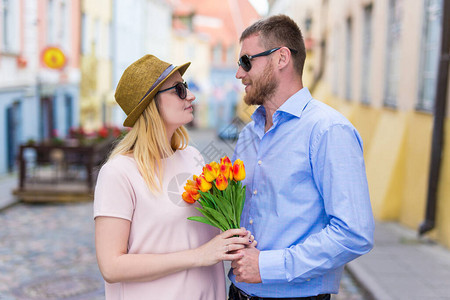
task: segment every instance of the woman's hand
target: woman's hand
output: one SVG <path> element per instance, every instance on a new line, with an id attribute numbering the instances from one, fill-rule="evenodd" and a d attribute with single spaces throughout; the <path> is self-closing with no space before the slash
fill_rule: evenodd
<path id="1" fill-rule="evenodd" d="M 209 266 L 228 259 L 229 261 L 238 259 L 242 257 L 242 255 L 236 251 L 255 244 L 254 237 L 251 240 L 251 234 L 244 227 L 239 229 L 230 229 L 220 234 L 201 246 L 193 250 L 197 257 L 200 266 Z"/>

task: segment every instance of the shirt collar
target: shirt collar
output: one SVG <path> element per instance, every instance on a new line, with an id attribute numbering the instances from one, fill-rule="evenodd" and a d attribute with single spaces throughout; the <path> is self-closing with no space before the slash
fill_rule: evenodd
<path id="1" fill-rule="evenodd" d="M 284 112 L 297 117 L 300 118 L 303 111 L 306 106 L 312 98 L 312 97 L 308 89 L 308 88 L 305 87 L 303 88 L 293 95 L 284 103 L 277 109 L 277 111 Z"/>
<path id="2" fill-rule="evenodd" d="M 308 88 L 304 87 L 303 88 L 286 100 L 286 102 L 281 105 L 277 110 L 274 115 L 280 112 L 286 113 L 294 116 L 300 118 L 303 111 L 306 106 L 312 98 Z M 260 105 L 255 111 L 252 115 L 252 118 L 256 123 L 265 122 L 266 111 L 263 105 Z"/>

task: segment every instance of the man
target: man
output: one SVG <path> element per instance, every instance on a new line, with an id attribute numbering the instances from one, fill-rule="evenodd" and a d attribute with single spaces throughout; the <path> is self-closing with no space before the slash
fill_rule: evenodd
<path id="1" fill-rule="evenodd" d="M 330 299 L 330 293 L 338 293 L 340 279 L 345 264 L 370 250 L 373 245 L 374 224 L 364 166 L 362 141 L 357 131 L 347 119 L 328 106 L 314 99 L 302 82 L 302 74 L 306 53 L 301 31 L 293 20 L 283 14 L 261 20 L 250 26 L 242 33 L 239 66 L 236 76 L 245 86 L 245 102 L 250 105 L 260 105 L 252 116 L 253 121 L 246 126 L 241 133 L 235 149 L 234 158 L 243 160 L 247 174 L 244 182 L 247 186 L 246 202 L 243 211 L 241 225 L 251 231 L 258 242 L 258 247 L 241 250 L 244 258 L 232 262 L 230 299 Z"/>

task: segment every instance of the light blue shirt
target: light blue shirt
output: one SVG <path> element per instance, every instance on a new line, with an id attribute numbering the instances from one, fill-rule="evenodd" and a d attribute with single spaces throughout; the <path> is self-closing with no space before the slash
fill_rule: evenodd
<path id="1" fill-rule="evenodd" d="M 337 111 L 313 98 L 307 88 L 303 88 L 287 100 L 273 115 L 273 126 L 265 133 L 265 108 L 261 105 L 252 116 L 253 121 L 241 131 L 235 150 L 233 161 L 238 158 L 245 163 L 246 177 L 243 183 L 247 186 L 246 199 L 242 215 L 241 225 L 251 231 L 258 242 L 257 247 L 260 251 L 259 264 L 262 284 L 238 283 L 230 270 L 229 278 L 236 286 L 250 295 L 264 297 L 301 297 L 338 292 L 341 275 L 345 264 L 372 249 L 374 224 L 364 164 L 362 140 L 353 125 Z"/>

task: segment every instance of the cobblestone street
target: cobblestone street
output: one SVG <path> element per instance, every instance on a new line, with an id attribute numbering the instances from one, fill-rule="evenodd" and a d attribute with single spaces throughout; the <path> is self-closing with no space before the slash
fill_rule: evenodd
<path id="1" fill-rule="evenodd" d="M 81 204 L 41 205 L 19 204 L 0 212 L 0 217 L 2 226 L 0 230 L 0 300 L 21 299 L 104 299 L 104 290 L 103 281 L 97 267 L 94 244 L 94 229 L 92 217 L 92 203 L 79 203 Z"/>
<path id="2" fill-rule="evenodd" d="M 42 204 L 38 205 L 24 204 L 18 204 L 0 212 L 1 226 L 0 233 L 0 300 L 25 299 L 67 299 L 71 300 L 80 299 L 104 299 L 104 290 L 103 281 L 97 267 L 94 244 L 94 229 L 92 217 L 92 203 L 81 203 L 77 204 Z M 340 294 L 332 298 L 338 300 L 362 300 L 366 299 L 347 273 L 345 273 L 342 281 Z"/>

